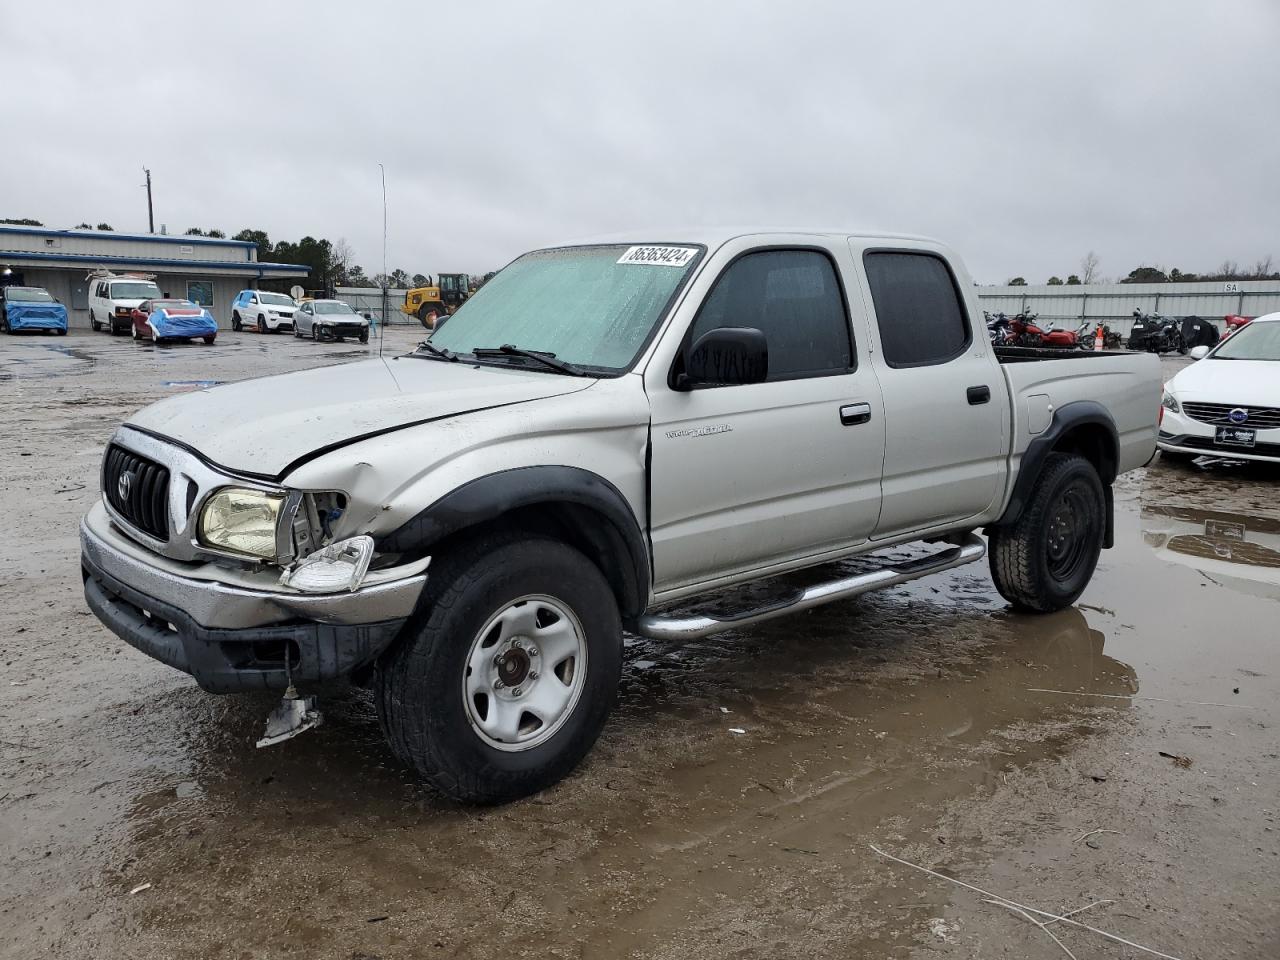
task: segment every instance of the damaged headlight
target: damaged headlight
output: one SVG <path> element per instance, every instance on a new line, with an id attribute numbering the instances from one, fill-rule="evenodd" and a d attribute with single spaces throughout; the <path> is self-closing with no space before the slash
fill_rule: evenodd
<path id="1" fill-rule="evenodd" d="M 200 542 L 209 546 L 261 559 L 274 559 L 277 554 L 276 530 L 281 508 L 285 500 L 285 494 L 242 488 L 223 488 L 210 497 L 202 510 L 198 527 Z"/>
<path id="2" fill-rule="evenodd" d="M 302 559 L 284 571 L 280 578 L 281 584 L 307 593 L 330 593 L 356 590 L 365 578 L 374 550 L 374 540 L 366 534 L 332 543 Z"/>
<path id="3" fill-rule="evenodd" d="M 1163 394 L 1162 401 L 1162 406 L 1166 409 L 1174 413 L 1181 413 L 1180 403 L 1171 393 L 1166 390 Z"/>

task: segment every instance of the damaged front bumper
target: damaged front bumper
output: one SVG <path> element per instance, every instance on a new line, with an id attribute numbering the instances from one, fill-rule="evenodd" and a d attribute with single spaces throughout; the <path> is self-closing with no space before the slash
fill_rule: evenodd
<path id="1" fill-rule="evenodd" d="M 416 605 L 427 577 L 423 572 L 336 594 L 305 594 L 277 587 L 213 579 L 216 575 L 235 580 L 236 574 L 209 564 L 187 564 L 161 557 L 146 550 L 114 529 L 105 508 L 99 502 L 81 522 L 81 556 L 86 602 L 103 623 L 123 640 L 147 654 L 194 677 L 201 687 L 212 692 L 287 688 L 291 673 L 294 683 L 303 684 L 346 677 L 378 656 L 393 640 Z"/>

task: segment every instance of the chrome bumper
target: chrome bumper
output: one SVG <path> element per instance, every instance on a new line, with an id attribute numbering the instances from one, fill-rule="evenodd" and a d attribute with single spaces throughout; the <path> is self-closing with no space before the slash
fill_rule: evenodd
<path id="1" fill-rule="evenodd" d="M 99 501 L 82 520 L 80 531 L 82 562 L 86 568 L 102 572 L 142 594 L 184 611 L 199 626 L 212 629 L 246 629 L 302 619 L 328 624 L 353 625 L 406 619 L 415 607 L 427 578 L 425 572 L 346 593 L 317 595 L 251 585 L 251 574 L 225 570 L 215 565 L 179 563 L 152 553 L 115 530 L 104 506 Z"/>

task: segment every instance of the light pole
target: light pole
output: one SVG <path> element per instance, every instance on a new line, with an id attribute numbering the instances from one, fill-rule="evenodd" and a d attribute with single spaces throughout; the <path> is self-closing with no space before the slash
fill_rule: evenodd
<path id="1" fill-rule="evenodd" d="M 149 226 L 149 233 L 154 234 L 154 221 L 152 197 L 152 190 L 151 173 L 149 168 L 143 167 L 146 179 L 145 188 L 147 192 L 147 199 Z"/>

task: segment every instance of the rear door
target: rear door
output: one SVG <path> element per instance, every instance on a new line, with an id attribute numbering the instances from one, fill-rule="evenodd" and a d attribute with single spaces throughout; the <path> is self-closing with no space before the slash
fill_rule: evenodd
<path id="1" fill-rule="evenodd" d="M 877 522 L 884 427 L 877 381 L 854 339 L 840 266 L 849 262 L 844 251 L 811 246 L 756 246 L 743 239 L 719 251 L 694 283 L 669 335 L 644 374 L 652 412 L 650 521 L 657 591 L 687 588 L 843 548 L 867 540 Z M 704 333 L 718 327 L 754 327 L 765 332 L 769 349 L 769 376 L 763 383 L 673 389 L 672 370 L 682 351 Z"/>
<path id="2" fill-rule="evenodd" d="M 873 358 L 883 394 L 886 440 L 882 486 L 883 504 L 873 538 L 883 538 L 965 520 L 983 514 L 998 496 L 1006 470 L 1010 408 L 1007 386 L 985 336 L 976 336 L 955 269 L 945 257 L 925 247 L 871 248 L 856 240 L 851 243 L 862 264 L 872 328 L 879 346 Z"/>

